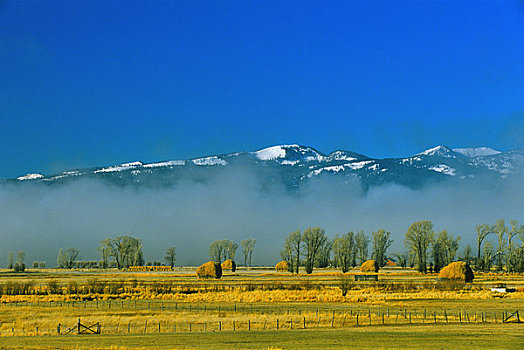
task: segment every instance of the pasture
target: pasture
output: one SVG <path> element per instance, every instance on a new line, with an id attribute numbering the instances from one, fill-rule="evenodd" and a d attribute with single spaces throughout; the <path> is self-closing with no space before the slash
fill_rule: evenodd
<path id="1" fill-rule="evenodd" d="M 523 348 L 524 324 L 503 323 L 506 318 L 518 310 L 520 319 L 524 319 L 524 275 L 480 273 L 473 283 L 436 283 L 434 274 L 422 275 L 410 269 L 388 268 L 381 270 L 378 282 L 354 282 L 354 270 L 344 276 L 336 270 L 316 270 L 312 275 L 280 273 L 268 268 L 239 269 L 234 273 L 227 273 L 220 279 L 198 279 L 194 274 L 195 268 L 179 268 L 171 272 L 140 272 L 81 270 L 35 270 L 17 274 L 5 272 L 0 274 L 0 348 L 39 348 L 43 349 L 70 348 L 130 349 L 139 348 L 251 349 L 334 348 L 418 348 L 429 345 L 441 348 Z M 73 335 L 78 319 L 87 326 L 99 323 L 101 334 Z M 495 296 L 489 289 L 500 283 L 514 287 L 518 292 Z M 342 296 L 343 283 L 347 294 Z"/>

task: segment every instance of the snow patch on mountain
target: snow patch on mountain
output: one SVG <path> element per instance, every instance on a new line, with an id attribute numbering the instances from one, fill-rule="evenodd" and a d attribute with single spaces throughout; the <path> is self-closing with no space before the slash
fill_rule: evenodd
<path id="1" fill-rule="evenodd" d="M 456 174 L 456 169 L 452 168 L 445 164 L 439 164 L 428 168 L 433 171 L 442 173 L 446 175 L 453 176 L 457 175 Z"/>
<path id="2" fill-rule="evenodd" d="M 95 173 L 116 172 L 135 168 L 141 166 L 142 166 L 142 162 L 138 161 L 134 161 L 136 162 L 124 163 L 117 166 L 113 166 L 104 168 L 94 171 L 94 173 Z"/>
<path id="3" fill-rule="evenodd" d="M 261 160 L 274 160 L 280 158 L 285 158 L 286 154 L 286 149 L 282 146 L 275 146 L 267 148 L 254 152 L 254 153 L 257 158 Z"/>
<path id="4" fill-rule="evenodd" d="M 368 164 L 370 164 L 374 162 L 372 161 L 359 161 L 361 162 L 357 162 L 346 164 L 343 165 L 353 170 L 357 170 L 361 169 Z"/>
<path id="5" fill-rule="evenodd" d="M 210 157 L 200 158 L 192 160 L 192 161 L 195 165 L 204 166 L 216 166 L 214 165 L 226 166 L 228 163 L 224 160 L 216 156 L 212 156 Z"/>
<path id="6" fill-rule="evenodd" d="M 331 152 L 327 157 L 324 157 L 323 161 L 325 162 L 338 161 L 348 161 L 346 162 L 354 161 L 358 159 L 368 159 L 368 157 L 364 155 L 353 152 L 340 150 L 336 150 L 338 151 Z"/>
<path id="7" fill-rule="evenodd" d="M 496 155 L 502 153 L 502 152 L 491 148 L 485 147 L 478 147 L 476 148 L 456 148 L 452 149 L 453 151 L 461 154 L 467 157 L 474 157 L 489 156 Z"/>
<path id="8" fill-rule="evenodd" d="M 145 164 L 142 166 L 145 168 L 168 167 L 166 166 L 181 166 L 185 165 L 186 162 L 183 160 L 171 160 L 173 161 L 168 161 L 155 163 Z"/>
<path id="9" fill-rule="evenodd" d="M 442 145 L 436 147 L 428 149 L 416 155 L 435 156 L 437 156 L 451 158 L 456 158 L 457 154 L 447 147 Z"/>
<path id="10" fill-rule="evenodd" d="M 341 172 L 347 170 L 345 169 L 358 170 L 364 168 L 365 166 L 374 162 L 375 161 L 363 161 L 359 162 L 347 163 L 346 164 L 330 166 L 323 167 L 319 169 L 314 170 L 309 173 L 307 177 L 312 178 L 310 177 L 316 176 L 324 172 L 335 173 Z M 378 163 L 368 167 L 372 170 L 377 170 L 379 167 Z"/>
<path id="11" fill-rule="evenodd" d="M 16 179 L 22 181 L 27 180 L 32 180 L 39 179 L 44 177 L 44 175 L 36 173 L 31 173 L 24 176 L 19 177 Z"/>

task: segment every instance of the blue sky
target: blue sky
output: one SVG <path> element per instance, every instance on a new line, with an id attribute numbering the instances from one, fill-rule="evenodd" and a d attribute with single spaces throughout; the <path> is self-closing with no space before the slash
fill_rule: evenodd
<path id="1" fill-rule="evenodd" d="M 392 2 L 388 1 L 190 1 L 159 2 L 83 1 L 0 1 L 0 154 L 2 161 L 0 177 L 14 177 L 30 172 L 53 173 L 72 168 L 104 165 L 136 160 L 153 161 L 194 157 L 203 155 L 255 149 L 282 143 L 297 143 L 312 146 L 324 152 L 343 148 L 376 157 L 407 156 L 441 143 L 454 147 L 489 146 L 503 150 L 524 147 L 524 3 L 515 1 L 446 2 L 440 1 Z"/>

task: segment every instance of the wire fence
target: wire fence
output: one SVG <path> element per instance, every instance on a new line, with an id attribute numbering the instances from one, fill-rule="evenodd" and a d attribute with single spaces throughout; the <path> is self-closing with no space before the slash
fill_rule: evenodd
<path id="1" fill-rule="evenodd" d="M 116 301 L 64 302 L 44 302 L 23 304 L 12 307 L 28 308 L 37 307 L 71 309 L 91 309 L 152 310 L 157 313 L 162 310 L 174 310 L 172 317 L 180 319 L 165 321 L 154 315 L 141 315 L 139 320 L 125 322 L 119 321 L 98 321 L 95 313 L 86 318 L 86 324 L 97 324 L 99 334 L 125 334 L 178 333 L 236 331 L 254 331 L 304 329 L 315 329 L 405 325 L 438 324 L 490 324 L 510 322 L 520 322 L 519 311 L 495 310 L 412 309 L 404 308 L 357 307 L 337 308 L 316 308 L 312 307 L 298 308 L 287 308 L 280 306 L 249 304 L 217 305 L 145 301 L 137 300 Z M 73 329 L 77 325 L 72 317 L 70 323 L 52 325 L 48 323 L 29 327 L 25 324 L 1 324 L 0 335 L 6 336 L 15 335 L 38 335 L 63 334 L 65 329 Z M 183 318 L 189 314 L 196 313 L 194 317 Z M 81 325 L 78 319 L 78 330 Z M 195 317 L 201 320 L 195 321 Z"/>

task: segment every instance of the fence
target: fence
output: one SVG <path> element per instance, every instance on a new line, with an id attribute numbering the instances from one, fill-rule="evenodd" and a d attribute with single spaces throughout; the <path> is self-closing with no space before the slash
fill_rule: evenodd
<path id="1" fill-rule="evenodd" d="M 280 306 L 249 304 L 230 304 L 226 305 L 161 302 L 143 300 L 110 301 L 58 302 L 50 302 L 21 305 L 13 307 L 31 307 L 89 309 L 125 309 L 148 310 L 171 310 L 176 316 L 180 311 L 181 320 L 159 321 L 158 317 L 146 315 L 140 321 L 112 323 L 108 322 L 99 322 L 85 328 L 93 329 L 95 325 L 98 333 L 107 334 L 170 333 L 238 331 L 253 331 L 299 329 L 341 328 L 356 327 L 430 324 L 488 324 L 514 322 L 520 322 L 519 311 L 495 310 L 473 311 L 469 310 L 388 308 L 367 307 L 327 308 L 304 307 L 300 308 L 287 308 Z M 0 335 L 13 335 L 28 334 L 35 335 L 63 333 L 60 327 L 37 326 L 30 329 L 26 326 L 13 324 L 10 330 L 3 326 Z M 196 316 L 203 321 L 185 321 L 184 318 L 193 320 Z M 80 329 L 80 322 L 74 326 Z"/>

